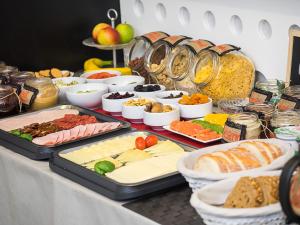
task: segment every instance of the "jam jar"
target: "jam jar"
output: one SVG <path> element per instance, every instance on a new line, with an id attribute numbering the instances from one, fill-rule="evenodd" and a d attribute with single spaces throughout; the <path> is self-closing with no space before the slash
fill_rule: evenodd
<path id="1" fill-rule="evenodd" d="M 16 93 L 15 93 L 13 88 L 7 85 L 0 85 L 0 117 L 8 116 L 11 115 L 16 114 L 19 110 L 19 101 Z"/>
<path id="2" fill-rule="evenodd" d="M 242 125 L 246 125 L 246 130 L 245 139 L 258 139 L 260 136 L 262 130 L 261 127 L 261 123 L 257 115 L 253 113 L 243 112 L 244 113 L 240 113 L 231 115 L 228 117 L 228 121 L 230 121 L 236 124 Z"/>
<path id="3" fill-rule="evenodd" d="M 272 130 L 276 129 L 277 128 L 291 126 L 299 126 L 300 124 L 300 116 L 299 112 L 292 110 L 289 110 L 285 111 L 278 111 L 274 112 L 274 113 L 270 122 L 271 122 L 271 126 Z"/>
<path id="4" fill-rule="evenodd" d="M 208 50 L 201 52 L 194 65 L 192 74 L 194 83 L 198 86 L 203 94 L 210 96 L 215 104 L 222 99 L 226 99 L 228 100 L 240 98 L 247 98 L 249 95 L 254 85 L 255 75 L 255 70 L 253 62 L 244 54 L 239 50 L 241 49 L 231 45 L 225 45 L 221 45 L 212 47 Z"/>
<path id="5" fill-rule="evenodd" d="M 234 99 L 230 100 L 222 99 L 219 101 L 218 102 L 218 112 L 223 113 L 231 114 L 235 114 L 238 113 L 243 112 L 243 107 L 247 105 L 250 102 L 246 99 Z"/>
<path id="6" fill-rule="evenodd" d="M 25 84 L 30 87 L 32 87 L 38 90 L 38 93 L 35 98 L 30 108 L 33 110 L 38 110 L 54 106 L 57 104 L 58 100 L 58 90 L 50 78 L 34 78 L 36 79 L 31 79 L 26 81 Z"/>
<path id="7" fill-rule="evenodd" d="M 14 85 L 18 85 L 23 86 L 23 85 L 26 81 L 30 79 L 34 79 L 35 77 L 34 73 L 32 72 L 24 71 L 20 72 L 21 71 L 13 73 L 10 76 L 10 84 Z"/>
<path id="8" fill-rule="evenodd" d="M 125 61 L 127 66 L 131 68 L 134 72 L 136 72 L 141 76 L 145 78 L 145 83 L 151 83 L 150 77 L 148 72 L 147 71 L 144 66 L 144 58 L 146 50 L 152 45 L 158 41 L 164 38 L 169 36 L 169 35 L 163 32 L 157 31 L 156 32 L 152 32 L 139 36 L 135 38 L 135 42 L 128 52 L 128 56 L 125 55 Z"/>
<path id="9" fill-rule="evenodd" d="M 185 42 L 191 38 L 187 37 L 178 35 L 180 36 L 170 36 L 159 41 L 154 44 L 148 48 L 145 54 L 145 59 L 144 64 L 146 69 L 149 73 L 153 80 L 158 84 L 165 86 L 167 90 L 174 90 L 175 88 L 175 84 L 174 80 L 169 77 L 167 71 L 167 62 L 169 55 L 174 48 L 179 44 Z"/>
<path id="10" fill-rule="evenodd" d="M 282 94 L 285 88 L 285 82 L 280 80 L 274 79 L 273 80 L 259 81 L 258 80 L 255 84 L 255 88 L 272 93 L 272 97 L 269 101 L 269 103 L 273 104 L 277 104 L 278 100 L 279 101 Z"/>
<path id="11" fill-rule="evenodd" d="M 14 73 L 18 71 L 18 68 L 10 66 L 2 66 L 4 67 L 0 67 L 0 84 L 8 84 L 10 81 L 10 76 L 13 72 Z"/>
<path id="12" fill-rule="evenodd" d="M 191 75 L 191 70 L 193 66 L 195 58 L 204 50 L 208 49 L 215 45 L 209 41 L 198 39 L 200 40 L 190 40 L 186 42 L 183 42 L 179 44 L 171 51 L 167 61 L 167 72 L 168 76 L 175 82 L 175 86 L 177 90 L 187 91 L 190 94 L 198 92 L 197 87 L 191 78 L 190 73 Z"/>

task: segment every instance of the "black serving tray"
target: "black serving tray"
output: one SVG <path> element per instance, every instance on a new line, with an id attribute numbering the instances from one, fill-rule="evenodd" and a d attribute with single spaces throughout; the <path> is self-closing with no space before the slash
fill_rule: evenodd
<path id="1" fill-rule="evenodd" d="M 172 187 L 184 184 L 186 182 L 179 172 L 176 172 L 151 179 L 139 183 L 131 184 L 125 184 L 119 183 L 109 178 L 100 175 L 93 171 L 73 162 L 59 156 L 62 151 L 69 152 L 73 150 L 77 150 L 79 148 L 65 150 L 57 151 L 53 153 L 49 161 L 50 168 L 55 172 L 80 184 L 111 199 L 121 201 L 142 197 L 168 189 Z M 197 150 L 191 146 L 182 143 L 177 141 L 151 132 L 139 131 L 130 131 L 121 135 L 134 135 L 143 134 L 147 135 L 152 134 L 157 136 L 161 140 L 170 140 L 177 143 L 187 151 L 192 151 Z M 107 138 L 107 140 L 111 138 Z"/>
<path id="2" fill-rule="evenodd" d="M 28 141 L 11 134 L 10 133 L 0 129 L 0 145 L 1 145 L 13 151 L 23 155 L 31 159 L 36 160 L 45 160 L 50 158 L 50 156 L 53 152 L 91 143 L 111 136 L 112 134 L 117 135 L 131 130 L 131 126 L 129 122 L 119 120 L 109 116 L 86 109 L 77 106 L 69 105 L 63 105 L 55 107 L 46 109 L 44 110 L 63 109 L 77 109 L 80 115 L 87 115 L 94 116 L 101 122 L 120 122 L 121 126 L 113 130 L 87 137 L 82 138 L 77 140 L 70 141 L 62 144 L 51 147 L 47 146 L 41 146 Z M 15 117 L 18 117 L 39 112 L 35 112 L 27 113 L 16 116 Z M 13 118 L 13 117 L 9 117 L 5 119 Z"/>

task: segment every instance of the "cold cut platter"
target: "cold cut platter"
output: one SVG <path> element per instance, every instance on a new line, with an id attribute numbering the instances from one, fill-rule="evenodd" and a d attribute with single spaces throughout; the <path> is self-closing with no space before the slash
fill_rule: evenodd
<path id="1" fill-rule="evenodd" d="M 88 143 L 97 139 L 111 135 L 116 132 L 120 133 L 130 128 L 130 124 L 126 122 L 118 120 L 108 116 L 75 106 L 69 105 L 63 105 L 44 110 L 7 118 L 0 120 L 0 144 L 10 149 L 35 160 L 48 159 L 53 151 L 72 147 Z"/>

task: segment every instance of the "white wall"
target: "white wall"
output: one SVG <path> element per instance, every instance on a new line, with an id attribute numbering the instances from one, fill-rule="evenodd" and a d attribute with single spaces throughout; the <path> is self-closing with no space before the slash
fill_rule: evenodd
<path id="1" fill-rule="evenodd" d="M 170 34 L 180 34 L 187 35 L 197 38 L 207 39 L 217 44 L 227 43 L 236 45 L 241 47 L 243 51 L 251 57 L 256 65 L 256 69 L 263 73 L 268 78 L 272 78 L 285 79 L 288 49 L 288 30 L 293 25 L 300 25 L 300 1 L 294 0 L 120 0 L 121 8 L 122 21 L 130 23 L 136 28 L 137 34 L 141 34 L 152 31 L 158 30 L 162 30 Z"/>

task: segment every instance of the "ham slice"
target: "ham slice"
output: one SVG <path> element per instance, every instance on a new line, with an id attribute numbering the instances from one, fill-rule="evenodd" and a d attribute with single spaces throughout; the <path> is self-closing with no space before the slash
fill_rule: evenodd
<path id="1" fill-rule="evenodd" d="M 78 126 L 80 130 L 79 129 L 78 138 L 80 138 L 84 137 L 85 132 L 87 128 L 85 125 L 80 125 Z"/>
<path id="2" fill-rule="evenodd" d="M 71 136 L 71 140 L 74 140 L 78 138 L 80 130 L 80 128 L 81 127 L 77 126 L 75 127 L 70 130 Z"/>
<path id="3" fill-rule="evenodd" d="M 85 126 L 87 127 L 85 128 L 87 128 L 85 132 L 85 136 L 91 136 L 93 133 L 95 129 L 95 125 L 93 124 L 89 124 Z"/>
<path id="4" fill-rule="evenodd" d="M 57 144 L 58 135 L 57 134 L 58 132 L 50 134 L 49 134 L 45 136 L 33 139 L 32 142 L 38 145 L 42 145 L 51 146 Z"/>
<path id="5" fill-rule="evenodd" d="M 107 122 L 105 123 L 97 123 L 77 126 L 69 130 L 64 130 L 46 135 L 46 136 L 35 138 L 31 141 L 34 143 L 39 145 L 50 146 L 67 142 L 73 140 L 79 139 L 81 138 L 90 136 L 94 134 L 102 133 L 102 132 L 114 129 L 121 125 L 117 122 Z"/>

